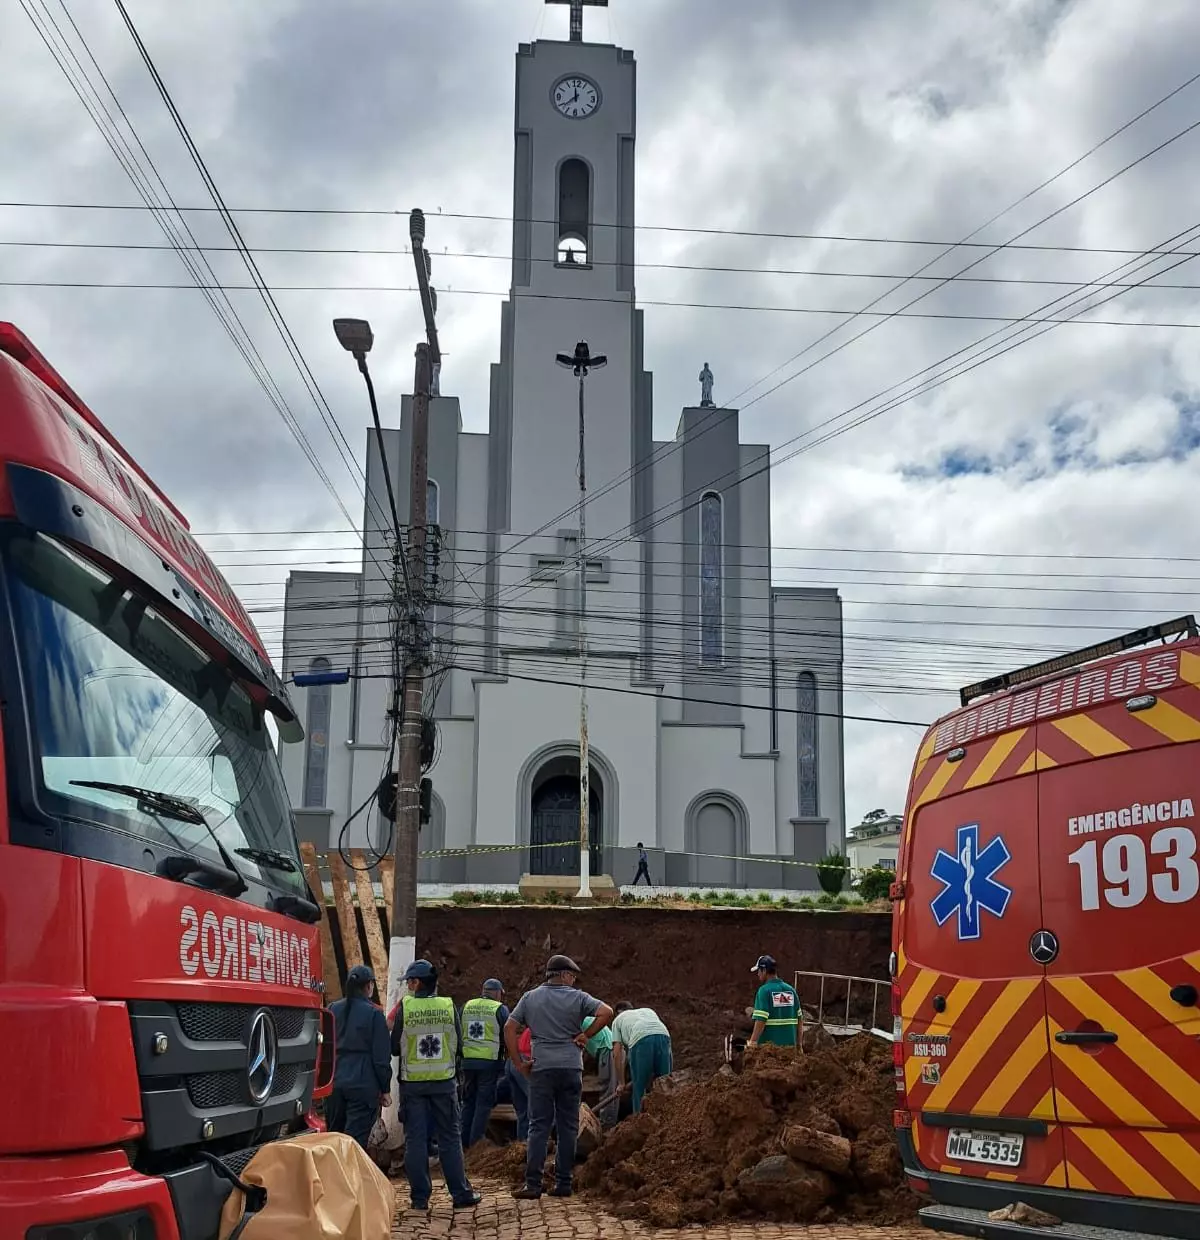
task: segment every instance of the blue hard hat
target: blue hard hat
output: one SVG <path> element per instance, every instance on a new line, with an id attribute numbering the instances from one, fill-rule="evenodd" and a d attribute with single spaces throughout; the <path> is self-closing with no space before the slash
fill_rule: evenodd
<path id="1" fill-rule="evenodd" d="M 423 959 L 413 960 L 406 970 L 402 980 L 427 980 L 436 979 L 437 971 L 430 961 Z"/>

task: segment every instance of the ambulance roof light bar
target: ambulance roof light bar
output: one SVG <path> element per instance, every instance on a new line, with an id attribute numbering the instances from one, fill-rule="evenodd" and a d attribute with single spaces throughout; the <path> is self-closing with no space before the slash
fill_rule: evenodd
<path id="1" fill-rule="evenodd" d="M 1197 637 L 1197 627 L 1194 615 L 1186 615 L 1170 621 L 1142 628 L 1113 639 L 972 684 L 960 690 L 960 704 L 965 707 L 974 699 L 1025 684 L 1074 667 L 1156 641 L 1176 637 Z"/>

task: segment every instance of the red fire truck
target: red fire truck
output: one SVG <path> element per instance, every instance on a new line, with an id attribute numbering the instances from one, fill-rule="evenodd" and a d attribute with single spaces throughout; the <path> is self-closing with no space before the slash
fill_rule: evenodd
<path id="1" fill-rule="evenodd" d="M 296 714 L 251 621 L 174 506 L 17 329 L 0 323 L 0 864 L 0 1045 L 6 1066 L 0 1112 L 0 1235 L 10 1240 L 213 1240 L 230 1182 L 261 1144 L 305 1127 L 314 1093 L 327 1092 L 332 1047 L 324 1040 L 316 906 L 305 880 L 267 715 L 286 741 L 302 734 Z"/>
<path id="2" fill-rule="evenodd" d="M 973 1237 L 1044 1236 L 1046 1229 L 990 1215 L 1008 1206 L 1027 1205 L 1061 1219 L 1070 1235 L 1200 1237 L 1200 854 L 1197 837 L 1200 796 L 1200 638 L 1189 615 L 966 687 L 960 709 L 930 727 L 914 765 L 894 889 L 893 973 L 897 1136 L 910 1182 L 933 1198 L 921 1216 L 932 1228 Z"/>

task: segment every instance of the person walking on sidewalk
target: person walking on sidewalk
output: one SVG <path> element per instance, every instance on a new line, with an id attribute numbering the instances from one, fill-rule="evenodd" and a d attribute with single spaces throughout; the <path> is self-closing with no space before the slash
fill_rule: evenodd
<path id="1" fill-rule="evenodd" d="M 645 849 L 643 843 L 639 841 L 637 845 L 639 856 L 637 870 L 633 884 L 635 887 L 644 876 L 647 886 L 653 886 L 648 865 L 648 857 Z"/>
<path id="2" fill-rule="evenodd" d="M 333 1090 L 326 1108 L 327 1129 L 332 1132 L 343 1132 L 351 1136 L 365 1149 L 383 1106 L 389 1106 L 392 1071 L 387 1021 L 381 1009 L 375 1005 L 376 983 L 374 973 L 368 966 L 360 964 L 351 968 L 347 976 L 345 997 L 334 1002 L 330 1009 L 334 1021 L 337 1051 Z"/>
<path id="3" fill-rule="evenodd" d="M 497 1086 L 504 1068 L 502 1030 L 509 1016 L 509 1010 L 503 1001 L 505 991 L 501 981 L 490 977 L 483 984 L 481 997 L 472 999 L 462 1006 L 461 1017 L 463 1036 L 462 1063 L 465 1086 L 462 1113 L 463 1149 L 469 1148 L 484 1136 L 496 1099 Z"/>
<path id="4" fill-rule="evenodd" d="M 505 1039 L 510 1057 L 529 1082 L 529 1123 L 525 1183 L 513 1196 L 526 1200 L 539 1199 L 543 1191 L 543 1173 L 552 1122 L 557 1130 L 554 1197 L 571 1196 L 582 1092 L 582 1050 L 590 1036 L 581 1030 L 584 1017 L 595 1017 L 589 1033 L 594 1037 L 609 1026 L 614 1016 L 611 1007 L 576 987 L 580 967 L 570 958 L 557 953 L 547 961 L 544 984 L 523 994 L 505 1025 Z M 532 1034 L 532 1064 L 519 1060 L 519 1037 L 526 1027 Z"/>
<path id="5" fill-rule="evenodd" d="M 644 1098 L 657 1078 L 670 1075 L 672 1069 L 672 1051 L 669 1030 L 654 1011 L 648 1007 L 634 1008 L 626 1001 L 617 1004 L 612 1030 L 615 1065 L 619 1084 L 624 1087 L 627 1075 L 632 1088 L 634 1114 L 641 1112 Z"/>
<path id="6" fill-rule="evenodd" d="M 753 1049 L 762 1044 L 796 1047 L 799 1009 L 797 993 L 792 986 L 777 977 L 777 962 L 771 955 L 761 955 L 752 967 L 751 972 L 759 983 L 752 1012 L 753 1030 L 746 1049 Z"/>
<path id="7" fill-rule="evenodd" d="M 427 1209 L 432 1191 L 429 1169 L 430 1138 L 436 1134 L 440 1164 L 455 1209 L 471 1208 L 482 1200 L 465 1176 L 456 1078 L 461 1044 L 461 1021 L 451 998 L 437 995 L 437 970 L 428 960 L 420 959 L 410 964 L 404 975 L 407 990 L 397 1011 L 392 1033 L 392 1051 L 400 1057 L 400 1091 L 399 1118 L 405 1133 L 404 1158 L 413 1209 Z"/>

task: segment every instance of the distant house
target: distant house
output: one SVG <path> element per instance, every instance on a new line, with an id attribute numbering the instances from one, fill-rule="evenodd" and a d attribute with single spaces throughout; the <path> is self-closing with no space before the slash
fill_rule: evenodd
<path id="1" fill-rule="evenodd" d="M 851 829 L 848 856 L 852 869 L 859 870 L 879 867 L 895 871 L 897 863 L 902 817 L 878 809 L 865 816 L 863 821 Z"/>

